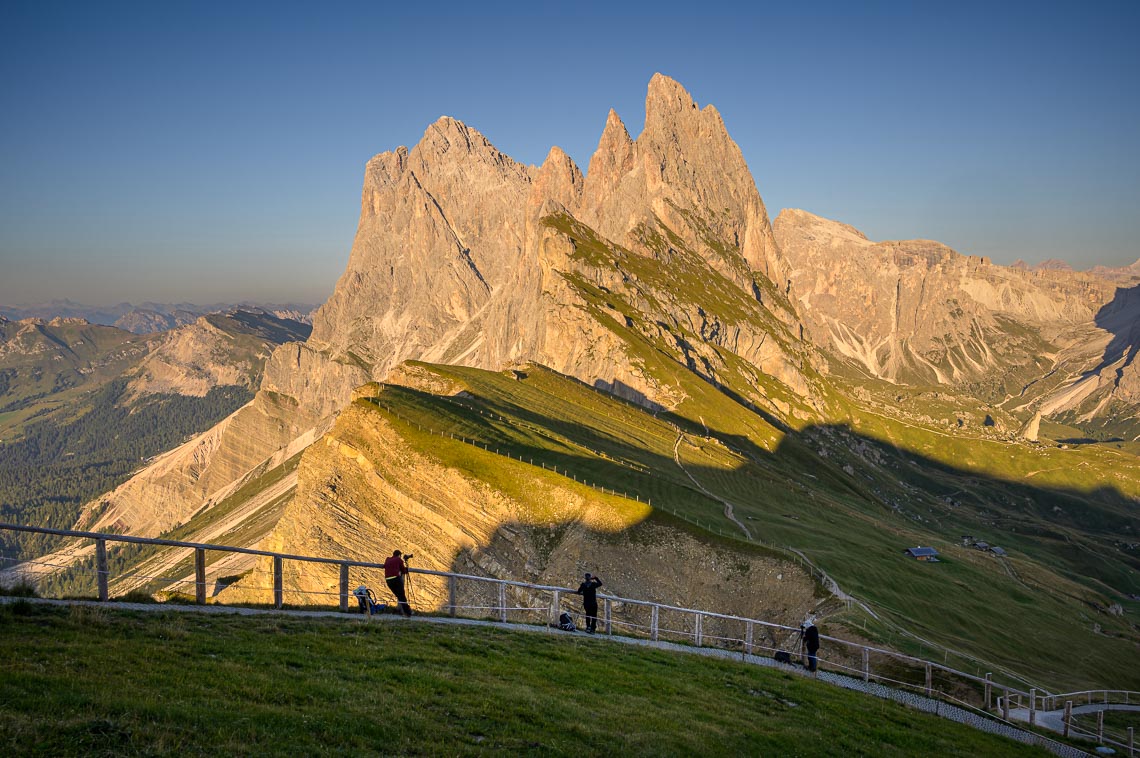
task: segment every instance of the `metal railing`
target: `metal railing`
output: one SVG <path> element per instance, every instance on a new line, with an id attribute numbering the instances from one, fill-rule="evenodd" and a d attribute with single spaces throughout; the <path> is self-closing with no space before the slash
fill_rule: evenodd
<path id="1" fill-rule="evenodd" d="M 862 680 L 908 690 L 1010 720 L 1010 709 L 1029 703 L 1031 724 L 1036 709 L 1079 695 L 1122 698 L 1121 702 L 1140 702 L 1140 693 L 1106 689 L 1058 696 L 1034 688 L 1027 691 L 994 680 L 991 672 L 980 677 L 933 661 L 821 634 L 824 655 L 818 657 L 819 668 Z M 599 632 L 736 651 L 744 658 L 751 656 L 774 657 L 779 651 L 804 661 L 798 638 L 799 628 L 767 621 L 632 598 L 600 595 Z M 192 583 L 194 603 L 208 603 L 207 551 L 254 556 L 271 562 L 272 587 L 251 589 L 271 592 L 273 608 L 284 607 L 286 562 L 337 570 L 336 591 L 288 591 L 332 597 L 342 613 L 351 610 L 350 571 L 382 571 L 383 563 L 280 553 L 250 548 L 105 533 L 35 527 L 0 523 L 0 530 L 52 535 L 93 541 L 96 596 L 101 601 L 109 600 L 112 579 L 108 565 L 108 542 L 158 546 L 191 551 L 193 556 L 193 580 L 167 577 L 150 578 Z M 556 626 L 566 596 L 576 594 L 571 588 L 411 567 L 410 573 L 430 581 L 429 587 L 418 587 L 412 601 L 452 617 L 460 616 Z"/>

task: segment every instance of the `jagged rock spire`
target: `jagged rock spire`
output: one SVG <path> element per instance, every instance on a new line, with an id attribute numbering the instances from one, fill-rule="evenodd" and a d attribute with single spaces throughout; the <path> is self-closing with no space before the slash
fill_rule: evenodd
<path id="1" fill-rule="evenodd" d="M 762 199 L 740 150 L 728 134 L 720 114 L 711 104 L 701 109 L 681 84 L 663 74 L 655 74 L 647 87 L 645 129 L 633 142 L 618 116 L 611 110 L 597 149 L 590 162 L 580 207 L 582 219 L 610 238 L 624 244 L 637 245 L 629 235 L 640 223 L 652 223 L 654 215 L 698 249 L 706 245 L 704 230 L 692 229 L 695 216 L 727 247 L 736 249 L 753 269 L 768 276 L 778 288 L 785 284 L 784 269 Z M 709 255 L 710 264 L 719 265 L 715 255 Z"/>

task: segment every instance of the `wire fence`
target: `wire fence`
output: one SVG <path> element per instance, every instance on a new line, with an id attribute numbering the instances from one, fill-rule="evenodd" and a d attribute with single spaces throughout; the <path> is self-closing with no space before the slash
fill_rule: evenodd
<path id="1" fill-rule="evenodd" d="M 591 480 L 569 468 L 535 458 L 532 451 L 530 455 L 517 454 L 505 445 L 501 447 L 486 441 L 425 425 L 401 413 L 377 397 L 369 400 L 395 418 L 421 432 L 469 445 L 493 454 L 541 468 L 593 489 L 601 493 L 645 503 L 653 509 L 652 497 L 638 492 L 619 491 Z M 708 532 L 730 539 L 743 540 L 775 552 L 806 570 L 813 579 L 848 603 L 855 600 L 839 590 L 837 583 L 799 552 L 789 546 L 770 543 L 736 529 L 726 529 L 715 519 L 702 519 L 672 507 L 659 505 L 656 509 Z M 474 406 L 452 397 L 441 398 L 467 411 L 512 427 L 548 437 L 546 430 Z M 577 447 L 600 459 L 638 473 L 649 473 L 649 468 L 634 461 L 609 455 L 603 451 L 575 443 Z M 678 434 L 686 434 L 678 426 L 665 421 Z"/>

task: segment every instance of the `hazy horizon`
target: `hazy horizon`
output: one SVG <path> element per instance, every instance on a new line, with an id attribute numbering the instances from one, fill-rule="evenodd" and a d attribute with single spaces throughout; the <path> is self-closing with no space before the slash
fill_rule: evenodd
<path id="1" fill-rule="evenodd" d="M 0 127 L 0 303 L 13 305 L 63 299 L 104 307 L 123 302 L 324 302 L 346 265 L 357 221 L 364 164 L 373 154 L 415 144 L 426 127 L 444 113 L 463 120 L 516 160 L 537 165 L 558 144 L 585 170 L 612 106 L 635 137 L 642 129 L 646 84 L 657 70 L 679 80 L 701 105 L 715 104 L 747 161 L 773 220 L 783 207 L 799 208 L 855 226 L 874 240 L 928 238 L 1002 264 L 1062 259 L 1076 268 L 1129 265 L 1140 258 L 1140 146 L 1134 136 L 1140 104 L 1134 96 L 1140 11 L 1134 4 L 1104 3 L 1080 11 L 1051 6 L 922 8 L 882 2 L 853 11 L 841 3 L 818 3 L 798 11 L 739 12 L 708 6 L 698 15 L 679 14 L 660 3 L 613 13 L 585 4 L 570 14 L 518 13 L 510 4 L 489 2 L 476 14 L 409 15 L 361 6 L 319 12 L 306 5 L 158 6 L 9 3 L 0 14 L 0 102 L 9 117 Z"/>

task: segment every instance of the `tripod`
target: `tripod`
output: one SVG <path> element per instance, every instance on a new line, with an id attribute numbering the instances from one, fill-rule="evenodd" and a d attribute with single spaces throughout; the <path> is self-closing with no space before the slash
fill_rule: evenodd
<path id="1" fill-rule="evenodd" d="M 404 576 L 404 587 L 409 606 L 415 601 L 415 595 L 412 580 L 412 575 L 410 571 L 410 560 L 415 556 L 411 555 L 404 556 L 405 564 L 408 566 L 409 570 Z"/>

